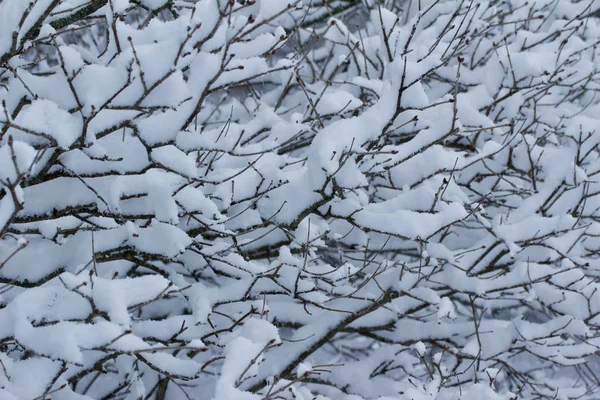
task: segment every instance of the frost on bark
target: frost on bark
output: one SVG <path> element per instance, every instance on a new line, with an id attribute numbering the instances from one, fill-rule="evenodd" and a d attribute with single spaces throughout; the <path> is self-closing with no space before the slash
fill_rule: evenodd
<path id="1" fill-rule="evenodd" d="M 0 399 L 318 399 L 322 400 L 411 399 L 599 399 L 600 247 L 600 40 L 599 4 L 569 0 L 503 1 L 203 0 L 0 0 Z"/>

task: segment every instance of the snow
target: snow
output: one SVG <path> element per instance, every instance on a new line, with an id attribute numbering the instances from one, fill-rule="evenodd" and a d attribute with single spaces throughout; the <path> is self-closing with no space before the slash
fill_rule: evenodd
<path id="1" fill-rule="evenodd" d="M 446 297 L 444 297 L 440 299 L 440 300 L 438 308 L 438 319 L 444 318 L 455 319 L 457 318 L 455 307 L 450 299 Z"/>
<path id="2" fill-rule="evenodd" d="M 167 0 L 142 0 L 142 3 L 148 7 L 154 10 L 159 8 L 163 6 L 167 3 Z"/>
<path id="3" fill-rule="evenodd" d="M 151 158 L 155 161 L 160 163 L 166 167 L 187 176 L 192 177 L 197 177 L 197 169 L 194 161 L 192 157 L 190 157 L 172 145 L 168 145 L 153 149 L 151 153 Z"/>
<path id="4" fill-rule="evenodd" d="M 419 341 L 414 346 L 417 353 L 420 357 L 424 357 L 427 352 L 427 350 L 425 344 Z"/>
<path id="5" fill-rule="evenodd" d="M 157 276 L 147 276 L 134 279 L 127 278 L 116 280 L 108 280 L 96 277 L 93 281 L 94 285 L 93 296 L 94 303 L 99 310 L 107 312 L 112 321 L 119 324 L 130 325 L 129 307 L 152 300 L 171 287 L 168 281 L 161 277 Z"/>
<path id="6" fill-rule="evenodd" d="M 33 26 L 38 20 L 47 10 L 51 10 L 54 5 L 52 0 L 42 0 L 34 3 L 21 2 L 8 4 L 9 3 L 0 4 L 0 58 L 11 51 L 13 46 L 12 40 L 13 32 L 16 33 L 17 46 L 23 41 L 25 35 Z"/>
<path id="7" fill-rule="evenodd" d="M 300 378 L 306 376 L 312 372 L 312 367 L 310 364 L 306 363 L 300 363 L 298 366 L 296 374 L 297 377 Z"/>
<path id="8" fill-rule="evenodd" d="M 36 151 L 26 143 L 19 141 L 14 141 L 12 146 L 4 145 L 0 147 L 0 180 L 14 182 L 20 174 L 27 173 L 32 166 L 36 155 Z M 14 153 L 15 160 L 12 159 Z"/>
<path id="9" fill-rule="evenodd" d="M 18 115 L 14 122 L 18 125 L 36 132 L 45 132 L 48 138 L 54 141 L 60 148 L 67 149 L 79 137 L 81 130 L 81 125 L 79 119 L 74 115 L 69 114 L 66 110 L 62 110 L 53 102 L 46 100 L 36 100 Z M 22 136 L 15 132 L 16 137 Z"/>

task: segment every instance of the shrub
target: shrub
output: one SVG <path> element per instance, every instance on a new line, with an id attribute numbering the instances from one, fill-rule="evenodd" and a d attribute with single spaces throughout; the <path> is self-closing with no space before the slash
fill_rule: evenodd
<path id="1" fill-rule="evenodd" d="M 193 0 L 0 0 L 0 397 L 8 399 L 500 399 L 596 399 L 599 395 L 596 354 L 600 344 L 598 279 L 600 242 L 599 77 L 600 23 L 595 2 L 543 0 L 531 4 L 516 0 L 377 2 L 373 1 Z"/>

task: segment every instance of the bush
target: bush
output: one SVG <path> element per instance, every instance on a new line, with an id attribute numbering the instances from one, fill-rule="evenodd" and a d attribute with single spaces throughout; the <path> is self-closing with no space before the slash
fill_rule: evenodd
<path id="1" fill-rule="evenodd" d="M 413 0 L 404 2 L 364 0 L 254 0 L 0 0 L 0 397 L 8 399 L 464 399 L 598 399 L 600 388 L 596 355 L 600 345 L 600 260 L 600 132 L 600 63 L 598 3 L 564 0 L 518 1 Z"/>

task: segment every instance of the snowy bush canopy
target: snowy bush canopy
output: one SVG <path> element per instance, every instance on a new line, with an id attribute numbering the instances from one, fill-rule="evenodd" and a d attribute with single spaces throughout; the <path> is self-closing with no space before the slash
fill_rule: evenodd
<path id="1" fill-rule="evenodd" d="M 600 399 L 600 35 L 599 2 L 587 0 L 173 0 L 0 0 L 0 398 L 8 400 L 160 399 L 241 400 L 437 400 Z"/>

